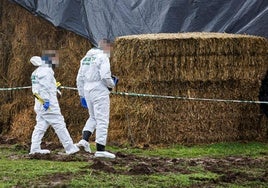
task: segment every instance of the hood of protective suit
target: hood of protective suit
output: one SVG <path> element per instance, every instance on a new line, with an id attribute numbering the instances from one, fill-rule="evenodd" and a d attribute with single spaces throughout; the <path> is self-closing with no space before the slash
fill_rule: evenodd
<path id="1" fill-rule="evenodd" d="M 31 56 L 30 62 L 35 66 L 41 66 L 43 63 L 41 57 L 37 56 L 33 56 L 32 58 Z"/>
<path id="2" fill-rule="evenodd" d="M 98 54 L 103 53 L 103 51 L 97 48 L 93 48 L 91 49 L 87 52 L 86 56 L 94 55 Z"/>

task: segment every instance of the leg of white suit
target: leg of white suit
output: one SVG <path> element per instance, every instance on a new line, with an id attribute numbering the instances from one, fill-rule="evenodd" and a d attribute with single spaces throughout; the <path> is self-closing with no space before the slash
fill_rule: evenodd
<path id="1" fill-rule="evenodd" d="M 59 113 L 47 113 L 45 116 L 46 119 L 53 128 L 55 131 L 66 152 L 67 153 L 71 152 L 74 150 L 75 146 L 71 137 L 68 130 L 67 130 L 65 122 L 63 116 Z"/>
<path id="2" fill-rule="evenodd" d="M 95 133 L 94 132 L 96 128 L 96 124 L 97 124 L 96 122 L 94 109 L 93 102 L 94 101 L 90 100 L 88 95 L 86 95 L 86 100 L 88 108 L 89 117 L 83 129 L 83 131 L 90 131 L 91 133 Z"/>
<path id="3" fill-rule="evenodd" d="M 47 122 L 38 114 L 37 114 L 36 118 L 36 122 L 37 122 L 34 128 L 34 130 L 32 134 L 31 143 L 31 147 L 30 152 L 33 153 L 38 151 L 41 150 L 41 145 L 40 147 L 42 139 L 49 126 Z"/>
<path id="4" fill-rule="evenodd" d="M 109 118 L 110 102 L 109 95 L 105 95 L 107 96 L 102 96 L 98 98 L 98 99 L 94 101 L 94 110 L 95 118 L 97 123 L 96 128 L 96 140 L 95 142 L 105 146 L 107 141 L 108 126 L 109 122 Z"/>

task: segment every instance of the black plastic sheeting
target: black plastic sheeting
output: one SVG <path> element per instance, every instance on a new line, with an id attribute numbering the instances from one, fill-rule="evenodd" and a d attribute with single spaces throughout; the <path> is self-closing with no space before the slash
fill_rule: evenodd
<path id="1" fill-rule="evenodd" d="M 166 33 L 189 32 L 218 32 L 246 34 L 261 36 L 268 38 L 268 0 L 9 0 L 22 6 L 34 14 L 40 16 L 49 21 L 55 26 L 63 28 L 74 32 L 89 39 L 93 45 L 97 45 L 98 41 L 103 38 L 107 38 L 113 40 L 117 37 L 127 35 L 151 33 Z"/>

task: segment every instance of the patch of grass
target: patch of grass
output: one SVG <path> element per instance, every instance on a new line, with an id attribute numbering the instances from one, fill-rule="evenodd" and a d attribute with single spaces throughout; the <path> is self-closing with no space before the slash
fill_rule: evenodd
<path id="1" fill-rule="evenodd" d="M 267 176 L 264 174 L 267 173 L 267 162 L 265 163 L 268 157 L 268 143 L 250 142 L 252 143 L 221 143 L 208 145 L 192 146 L 181 146 L 177 145 L 168 148 L 148 149 L 108 147 L 109 150 L 115 153 L 118 152 L 140 156 L 140 158 L 133 158 L 134 160 L 141 159 L 147 159 L 151 157 L 176 159 L 178 161 L 174 164 L 179 171 L 169 171 L 159 172 L 155 171 L 150 174 L 142 174 L 132 175 L 128 173 L 130 169 L 134 169 L 135 165 L 143 164 L 142 161 L 135 161 L 130 165 L 127 163 L 118 163 L 123 160 L 108 161 L 103 160 L 103 164 L 109 164 L 115 169 L 115 173 L 108 172 L 91 168 L 93 161 L 78 160 L 79 156 L 73 157 L 74 161 L 69 161 L 63 162 L 50 160 L 30 159 L 24 156 L 28 156 L 28 150 L 18 145 L 8 146 L 0 146 L 0 187 L 12 187 L 16 186 L 23 187 L 102 187 L 127 187 L 131 188 L 150 187 L 229 187 L 268 187 Z M 250 160 L 249 163 L 238 163 L 242 156 L 245 160 L 254 158 L 254 161 Z M 237 160 L 220 160 L 229 156 L 238 156 Z M 215 158 L 219 158 L 221 163 L 215 162 Z M 145 164 L 150 168 L 154 167 L 148 165 L 148 160 Z M 171 164 L 161 164 L 167 167 Z M 203 161 L 202 158 L 212 160 Z M 254 164 L 260 160 L 261 164 Z M 214 165 L 212 169 L 210 165 Z"/>
<path id="2" fill-rule="evenodd" d="M 130 153 L 138 155 L 143 155 L 161 157 L 181 158 L 212 157 L 218 157 L 231 156 L 240 155 L 253 157 L 257 157 L 263 155 L 263 154 L 268 155 L 268 143 L 251 142 L 247 143 L 229 142 L 230 143 L 218 143 L 207 145 L 188 146 L 174 145 L 170 147 L 166 148 L 148 149 L 150 150 L 138 149 L 130 149 L 126 148 L 122 149 L 118 148 L 114 148 L 114 150 L 118 150 L 123 152 Z"/>
<path id="3" fill-rule="evenodd" d="M 130 188 L 139 187 L 144 187 L 148 188 L 153 187 L 157 188 L 158 187 L 185 187 L 189 186 L 193 183 L 203 182 L 204 180 L 209 181 L 217 178 L 217 175 L 211 173 L 205 174 L 199 173 L 201 174 L 190 174 L 192 175 L 185 174 L 169 173 L 165 174 L 141 175 L 130 175 L 132 176 L 123 175 L 109 174 L 107 177 L 107 174 L 102 172 L 102 173 L 86 175 L 80 178 L 76 179 L 71 182 L 71 187 L 126 187 Z"/>
<path id="4" fill-rule="evenodd" d="M 37 179 L 60 172 L 61 173 L 65 173 L 67 172 L 74 173 L 81 170 L 79 168 L 85 166 L 86 163 L 80 162 L 58 162 L 54 161 L 36 160 L 21 160 L 5 158 L 1 158 L 0 163 L 0 179 L 1 177 L 0 187 L 6 187 L 17 185 L 24 187 L 26 187 L 30 184 L 31 184 Z"/>

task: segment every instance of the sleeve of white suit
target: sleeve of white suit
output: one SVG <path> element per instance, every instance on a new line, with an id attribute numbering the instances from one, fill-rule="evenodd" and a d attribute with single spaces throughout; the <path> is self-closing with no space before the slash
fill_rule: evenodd
<path id="1" fill-rule="evenodd" d="M 77 75 L 76 82 L 79 96 L 84 97 L 84 89 L 83 91 L 84 85 L 84 80 L 82 72 L 82 66 L 81 64 Z"/>
<path id="2" fill-rule="evenodd" d="M 53 84 L 55 83 L 51 83 L 51 77 L 53 77 L 53 74 L 49 71 L 47 70 L 49 69 L 41 69 L 43 70 L 39 71 L 38 75 L 39 87 L 39 94 L 42 99 L 46 101 L 49 101 L 50 92 L 49 89 L 49 84 Z"/>
<path id="3" fill-rule="evenodd" d="M 103 57 L 101 60 L 100 73 L 101 79 L 108 88 L 113 88 L 115 85 L 113 79 L 111 77 L 111 73 L 109 59 L 108 57 Z"/>

